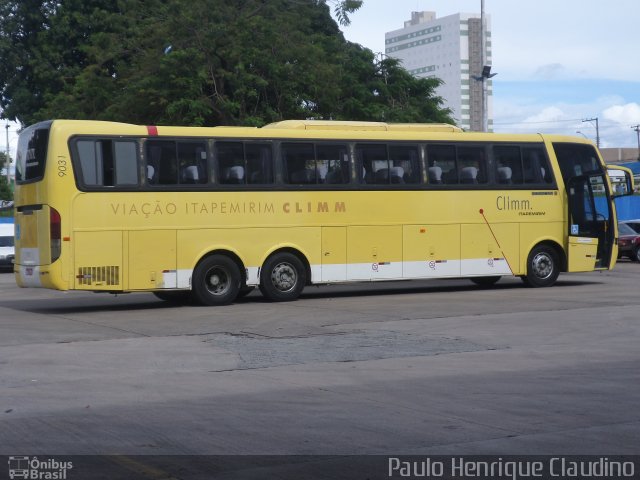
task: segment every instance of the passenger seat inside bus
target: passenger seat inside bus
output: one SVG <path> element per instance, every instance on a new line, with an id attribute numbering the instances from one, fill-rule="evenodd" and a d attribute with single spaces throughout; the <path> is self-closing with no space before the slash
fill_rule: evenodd
<path id="1" fill-rule="evenodd" d="M 438 166 L 433 166 L 428 168 L 429 183 L 434 184 L 441 184 L 443 183 L 442 178 L 442 168 Z"/>
<path id="2" fill-rule="evenodd" d="M 512 184 L 512 169 L 509 167 L 504 166 L 506 167 L 498 167 L 497 170 L 498 183 L 503 184 Z"/>
<path id="3" fill-rule="evenodd" d="M 460 182 L 463 184 L 476 184 L 479 182 L 477 181 L 478 169 L 475 167 L 463 167 L 460 172 Z"/>
<path id="4" fill-rule="evenodd" d="M 404 176 L 404 171 L 402 167 L 393 167 L 389 168 L 381 168 L 375 172 L 375 184 L 386 184 L 390 183 L 395 184 L 399 184 L 404 183 L 403 174 Z"/>
<path id="5" fill-rule="evenodd" d="M 229 184 L 241 184 L 245 183 L 244 180 L 244 167 L 237 165 L 230 167 L 224 169 L 223 174 L 222 183 Z"/>
<path id="6" fill-rule="evenodd" d="M 327 174 L 325 178 L 325 183 L 330 184 L 340 184 L 344 183 L 343 178 L 342 171 L 338 169 L 333 169 L 335 170 L 330 170 Z"/>
<path id="7" fill-rule="evenodd" d="M 311 169 L 305 169 L 299 170 L 291 173 L 290 178 L 290 183 L 295 184 L 315 184 L 315 171 Z"/>
<path id="8" fill-rule="evenodd" d="M 195 165 L 191 165 L 183 168 L 181 178 L 182 183 L 191 184 L 195 184 L 199 183 L 200 176 L 198 167 Z"/>

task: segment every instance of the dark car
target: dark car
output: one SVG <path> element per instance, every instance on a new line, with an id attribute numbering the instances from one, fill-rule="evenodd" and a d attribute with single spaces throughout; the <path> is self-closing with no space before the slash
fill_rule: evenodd
<path id="1" fill-rule="evenodd" d="M 624 224 L 627 225 L 633 229 L 636 233 L 640 233 L 640 219 L 637 219 L 633 220 L 629 220 L 621 221 L 620 224 Z"/>
<path id="2" fill-rule="evenodd" d="M 627 256 L 634 261 L 640 261 L 640 233 L 638 233 L 628 225 L 621 223 L 619 226 L 619 240 L 618 244 L 619 248 L 618 253 L 619 257 Z"/>

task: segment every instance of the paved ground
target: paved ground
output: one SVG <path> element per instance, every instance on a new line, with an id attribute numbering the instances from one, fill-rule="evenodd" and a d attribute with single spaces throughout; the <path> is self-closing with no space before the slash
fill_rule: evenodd
<path id="1" fill-rule="evenodd" d="M 476 288 L 467 281 L 416 282 L 309 288 L 301 300 L 286 304 L 266 304 L 257 292 L 236 305 L 217 308 L 167 305 L 149 294 L 114 295 L 17 289 L 10 274 L 0 274 L 0 454 L 112 454 L 116 455 L 207 454 L 640 454 L 640 265 L 622 261 L 613 272 L 561 276 L 556 288 L 527 290 L 518 279 L 504 279 L 489 291 Z"/>

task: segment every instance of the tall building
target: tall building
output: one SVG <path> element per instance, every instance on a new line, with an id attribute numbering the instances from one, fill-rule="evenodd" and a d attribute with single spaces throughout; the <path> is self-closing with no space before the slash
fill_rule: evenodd
<path id="1" fill-rule="evenodd" d="M 482 56 L 481 14 L 467 14 L 461 13 L 436 19 L 436 12 L 412 12 L 411 20 L 405 22 L 404 28 L 385 33 L 385 52 L 387 56 L 401 60 L 402 66 L 416 77 L 438 77 L 445 83 L 437 89 L 437 94 L 445 100 L 445 106 L 452 110 L 454 119 L 464 130 L 481 131 L 483 123 L 482 114 L 482 83 L 486 82 L 488 127 L 489 131 L 493 131 L 492 108 L 492 80 L 478 80 L 481 76 L 484 65 L 491 65 L 491 35 L 489 18 L 485 15 L 486 33 L 484 64 Z"/>

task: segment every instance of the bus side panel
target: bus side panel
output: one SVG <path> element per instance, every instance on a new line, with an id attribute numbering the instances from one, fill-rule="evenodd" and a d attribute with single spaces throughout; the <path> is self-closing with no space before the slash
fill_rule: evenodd
<path id="1" fill-rule="evenodd" d="M 569 258 L 568 265 L 568 272 L 581 272 L 594 271 L 597 259 L 598 238 L 593 238 L 569 236 L 568 239 Z"/>
<path id="2" fill-rule="evenodd" d="M 519 255 L 519 223 L 506 223 L 504 224 L 494 224 L 490 226 L 486 224 L 466 224 L 461 226 L 461 241 L 462 249 L 461 276 L 486 276 L 509 275 L 513 273 L 511 269 L 518 269 Z"/>
<path id="3" fill-rule="evenodd" d="M 128 268 L 129 290 L 137 290 L 172 289 L 177 288 L 176 251 L 176 230 L 148 230 L 144 231 L 129 231 L 129 259 Z"/>
<path id="4" fill-rule="evenodd" d="M 405 225 L 403 229 L 403 251 L 404 267 L 403 274 L 404 278 L 455 277 L 460 276 L 460 225 Z"/>
<path id="5" fill-rule="evenodd" d="M 82 231 L 74 233 L 75 288 L 81 290 L 98 290 L 117 291 L 123 289 L 122 281 L 123 265 L 123 233 L 119 231 L 93 231 L 87 232 Z"/>
<path id="6" fill-rule="evenodd" d="M 402 278 L 403 273 L 402 256 L 402 226 L 347 226 L 347 276 L 349 280 L 377 280 Z"/>
<path id="7" fill-rule="evenodd" d="M 347 278 L 347 234 L 346 227 L 322 227 L 322 260 L 321 282 L 344 282 Z"/>

